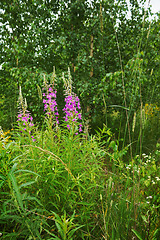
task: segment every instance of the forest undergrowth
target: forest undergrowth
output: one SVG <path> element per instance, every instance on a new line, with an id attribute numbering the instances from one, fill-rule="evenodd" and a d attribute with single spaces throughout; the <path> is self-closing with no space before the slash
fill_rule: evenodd
<path id="1" fill-rule="evenodd" d="M 36 124 L 30 112 L 27 108 L 27 101 L 23 98 L 21 86 L 19 92 L 17 122 L 11 131 L 5 132 L 1 127 L 0 138 L 0 232 L 2 239 L 51 239 L 62 240 L 81 239 L 114 240 L 123 239 L 158 240 L 160 236 L 159 210 L 160 204 L 160 143 L 156 143 L 156 148 L 149 154 L 140 151 L 139 155 L 131 154 L 130 144 L 121 147 L 111 130 L 104 124 L 102 129 L 99 129 L 95 135 L 91 135 L 88 131 L 88 126 L 83 118 L 79 99 L 73 90 L 71 77 L 69 72 L 67 80 L 63 75 L 64 89 L 64 100 L 63 117 L 59 118 L 59 110 L 56 97 L 56 84 L 55 77 L 49 81 L 44 78 L 43 86 L 39 88 L 39 97 L 42 102 L 44 110 L 43 123 L 41 127 Z"/>

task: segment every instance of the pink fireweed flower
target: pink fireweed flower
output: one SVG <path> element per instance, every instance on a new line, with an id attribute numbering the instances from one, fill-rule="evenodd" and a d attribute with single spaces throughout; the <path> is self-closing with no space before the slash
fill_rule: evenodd
<path id="1" fill-rule="evenodd" d="M 46 115 L 46 118 L 52 118 L 53 124 L 54 126 L 54 118 L 56 122 L 58 124 L 59 124 L 58 117 L 59 115 L 57 106 L 56 97 L 56 93 L 58 92 L 51 87 L 49 85 L 48 88 L 46 90 L 47 92 L 43 94 L 44 111 Z M 43 89 L 44 91 L 44 88 Z"/>
<path id="2" fill-rule="evenodd" d="M 30 113 L 27 109 L 23 108 L 23 107 L 22 105 L 22 110 L 21 108 L 17 117 L 19 118 L 17 120 L 18 124 L 16 124 L 20 127 L 21 126 L 25 126 L 25 128 L 23 128 L 23 131 L 22 130 L 19 132 L 27 132 L 27 130 L 30 135 L 31 133 L 31 129 L 32 131 L 31 127 L 34 126 L 33 122 L 33 118 Z M 32 138 L 33 143 L 36 140 Z"/>
<path id="3" fill-rule="evenodd" d="M 83 131 L 82 130 L 82 124 L 80 124 L 78 125 L 78 121 L 82 119 L 81 112 L 80 114 L 78 110 L 82 109 L 81 108 L 80 105 L 80 101 L 77 95 L 76 97 L 76 94 L 72 93 L 71 92 L 68 96 L 66 90 L 66 94 L 67 96 L 65 98 L 65 103 L 66 101 L 65 108 L 64 106 L 63 110 L 65 113 L 65 118 L 64 116 L 65 121 L 70 123 L 71 124 L 67 124 L 67 128 L 70 129 L 70 126 L 71 125 L 79 126 L 79 132 Z M 78 134 L 77 132 L 76 135 Z"/>
<path id="4" fill-rule="evenodd" d="M 36 140 L 35 141 L 34 136 L 31 136 L 33 142 L 37 141 Z"/>

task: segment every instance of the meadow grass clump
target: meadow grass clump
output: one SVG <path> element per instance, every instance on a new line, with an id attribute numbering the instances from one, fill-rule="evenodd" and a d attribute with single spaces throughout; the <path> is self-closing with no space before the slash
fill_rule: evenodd
<path id="1" fill-rule="evenodd" d="M 56 101 L 56 90 L 53 85 L 47 84 L 43 96 L 45 119 L 45 129 L 37 130 L 30 113 L 27 110 L 27 106 L 26 101 L 22 101 L 22 92 L 20 91 L 21 112 L 18 113 L 17 127 L 15 131 L 15 139 L 10 143 L 6 143 L 0 154 L 0 192 L 1 198 L 0 203 L 0 219 L 1 233 L 4 239 L 62 239 L 66 240 L 77 239 L 103 239 L 107 240 L 124 239 L 147 239 L 158 240 L 159 222 L 158 224 L 159 195 L 159 191 L 155 192 L 159 185 L 159 176 L 158 178 L 159 166 L 158 162 L 159 154 L 158 146 L 155 155 L 146 155 L 138 156 L 127 163 L 123 161 L 123 157 L 127 154 L 128 146 L 123 149 L 119 149 L 118 141 L 114 139 L 113 134 L 106 126 L 94 136 L 86 135 L 82 130 L 82 117 L 79 99 L 73 92 L 70 76 L 68 82 L 65 79 L 65 94 L 64 121 L 59 121 L 58 116 L 58 107 Z M 34 142 L 31 136 L 34 136 Z"/>

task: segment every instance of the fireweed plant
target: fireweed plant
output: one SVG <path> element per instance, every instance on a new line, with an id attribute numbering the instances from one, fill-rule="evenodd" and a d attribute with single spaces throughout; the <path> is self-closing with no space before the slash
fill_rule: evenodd
<path id="1" fill-rule="evenodd" d="M 65 106 L 63 109 L 63 110 L 65 114 L 64 118 L 66 123 L 67 123 L 67 127 L 73 134 L 78 135 L 78 133 L 82 132 L 82 125 L 81 121 L 82 119 L 82 115 L 80 112 L 81 108 L 80 105 L 80 101 L 78 97 L 72 90 L 72 82 L 69 68 L 68 71 L 69 78 L 66 80 L 63 74 L 63 78 L 65 89 Z"/>
<path id="2" fill-rule="evenodd" d="M 29 139 L 33 141 L 34 142 L 36 141 L 35 137 L 32 134 L 33 126 L 34 128 L 33 117 L 32 118 L 31 114 L 27 109 L 27 102 L 25 98 L 23 101 L 22 90 L 21 92 L 21 88 L 20 86 L 19 93 L 19 104 L 18 109 L 19 107 L 18 117 L 17 115 L 18 119 L 17 120 L 19 129 L 20 129 L 21 134 L 24 134 L 22 135 L 27 136 L 28 134 Z"/>
<path id="3" fill-rule="evenodd" d="M 53 84 L 47 84 L 44 77 L 44 88 L 42 88 L 43 92 L 43 98 L 44 110 L 46 117 L 45 117 L 50 128 L 50 130 L 53 130 L 55 128 L 57 129 L 59 122 L 58 117 L 59 115 L 57 106 L 56 97 L 57 90 L 55 89 L 54 88 L 54 81 Z"/>

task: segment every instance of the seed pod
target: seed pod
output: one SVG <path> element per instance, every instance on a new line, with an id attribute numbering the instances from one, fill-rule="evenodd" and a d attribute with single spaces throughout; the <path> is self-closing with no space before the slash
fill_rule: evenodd
<path id="1" fill-rule="evenodd" d="M 133 119 L 132 131 L 133 133 L 135 129 L 136 119 L 136 113 L 135 111 Z"/>

